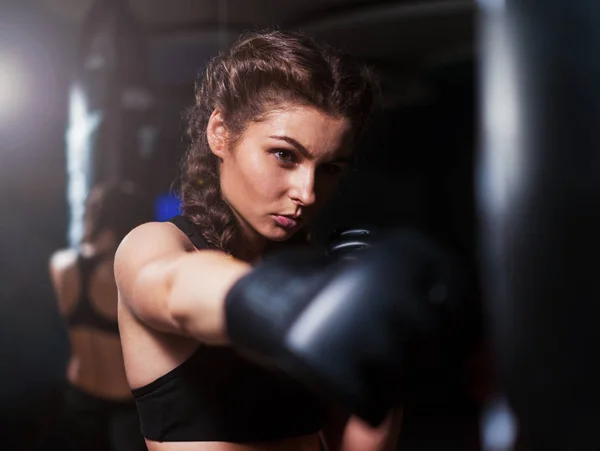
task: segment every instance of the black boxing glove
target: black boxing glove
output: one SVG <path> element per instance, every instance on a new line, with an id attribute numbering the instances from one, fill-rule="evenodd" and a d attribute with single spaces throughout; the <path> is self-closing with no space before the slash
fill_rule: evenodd
<path id="1" fill-rule="evenodd" d="M 333 231 L 329 238 L 326 250 L 327 255 L 337 258 L 344 258 L 348 259 L 357 258 L 365 250 L 371 247 L 376 240 L 377 234 L 370 228 L 341 228 Z"/>
<path id="2" fill-rule="evenodd" d="M 285 363 L 285 353 L 281 346 L 281 340 L 295 319 L 312 299 L 328 282 L 335 272 L 331 259 L 324 255 L 305 249 L 300 250 L 288 250 L 270 255 L 250 272 L 235 283 L 228 293 L 225 301 L 227 333 L 231 342 L 241 353 L 249 355 L 252 359 L 266 364 L 282 367 Z"/>
<path id="3" fill-rule="evenodd" d="M 226 297 L 226 318 L 229 337 L 233 346 L 253 360 L 277 367 L 318 391 L 329 396 L 374 426 L 379 424 L 400 396 L 403 377 L 412 361 L 411 356 L 422 343 L 441 343 L 460 306 L 462 281 L 450 258 L 421 236 L 406 232 L 392 236 L 364 252 L 361 259 L 351 260 L 337 259 L 332 264 L 330 258 L 308 252 L 286 252 L 267 259 L 235 284 Z"/>

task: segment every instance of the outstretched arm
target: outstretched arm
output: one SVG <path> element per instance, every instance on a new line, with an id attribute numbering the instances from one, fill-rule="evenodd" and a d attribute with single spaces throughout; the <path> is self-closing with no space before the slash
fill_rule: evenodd
<path id="1" fill-rule="evenodd" d="M 115 257 L 115 276 L 119 291 L 120 300 L 138 319 L 151 327 L 164 332 L 188 336 L 197 340 L 214 344 L 227 344 L 224 304 L 225 295 L 234 283 L 250 269 L 250 265 L 227 256 L 220 252 L 208 250 L 197 251 L 184 234 L 169 223 L 147 223 L 133 230 L 120 245 Z"/>

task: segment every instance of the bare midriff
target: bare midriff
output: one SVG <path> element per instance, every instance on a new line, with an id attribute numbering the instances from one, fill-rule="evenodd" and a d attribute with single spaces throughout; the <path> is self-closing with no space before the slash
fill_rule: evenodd
<path id="1" fill-rule="evenodd" d="M 132 400 L 131 392 L 128 385 L 123 364 L 122 350 L 118 336 L 84 328 L 69 332 L 72 354 L 67 367 L 67 378 L 71 384 L 92 395 L 116 401 Z"/>

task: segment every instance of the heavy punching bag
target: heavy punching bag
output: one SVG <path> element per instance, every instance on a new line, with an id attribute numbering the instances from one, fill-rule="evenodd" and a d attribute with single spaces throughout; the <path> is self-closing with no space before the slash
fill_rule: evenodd
<path id="1" fill-rule="evenodd" d="M 84 203 L 90 188 L 96 183 L 132 180 L 144 187 L 148 181 L 148 161 L 153 149 L 153 138 L 156 133 L 153 124 L 154 99 L 147 74 L 146 40 L 142 29 L 129 9 L 127 2 L 118 0 L 98 0 L 92 5 L 82 25 L 75 74 L 70 91 L 69 114 L 69 123 L 67 132 L 68 196 L 70 211 L 70 241 L 75 247 L 81 238 Z"/>
<path id="2" fill-rule="evenodd" d="M 482 146 L 478 169 L 478 206 L 482 219 L 482 256 L 487 312 L 493 334 L 501 380 L 527 450 L 583 450 L 600 449 L 600 366 L 597 361 L 600 348 L 600 276 L 596 259 L 600 254 L 600 59 L 596 56 L 600 41 L 600 2 L 587 0 L 502 1 L 479 0 L 480 8 Z"/>

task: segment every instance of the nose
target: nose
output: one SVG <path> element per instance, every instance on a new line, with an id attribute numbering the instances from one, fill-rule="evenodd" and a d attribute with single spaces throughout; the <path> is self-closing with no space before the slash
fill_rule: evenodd
<path id="1" fill-rule="evenodd" d="M 302 170 L 297 170 L 292 176 L 289 194 L 290 198 L 297 204 L 303 206 L 309 206 L 315 203 L 316 199 L 315 188 L 315 172 L 311 169 L 307 168 Z"/>

